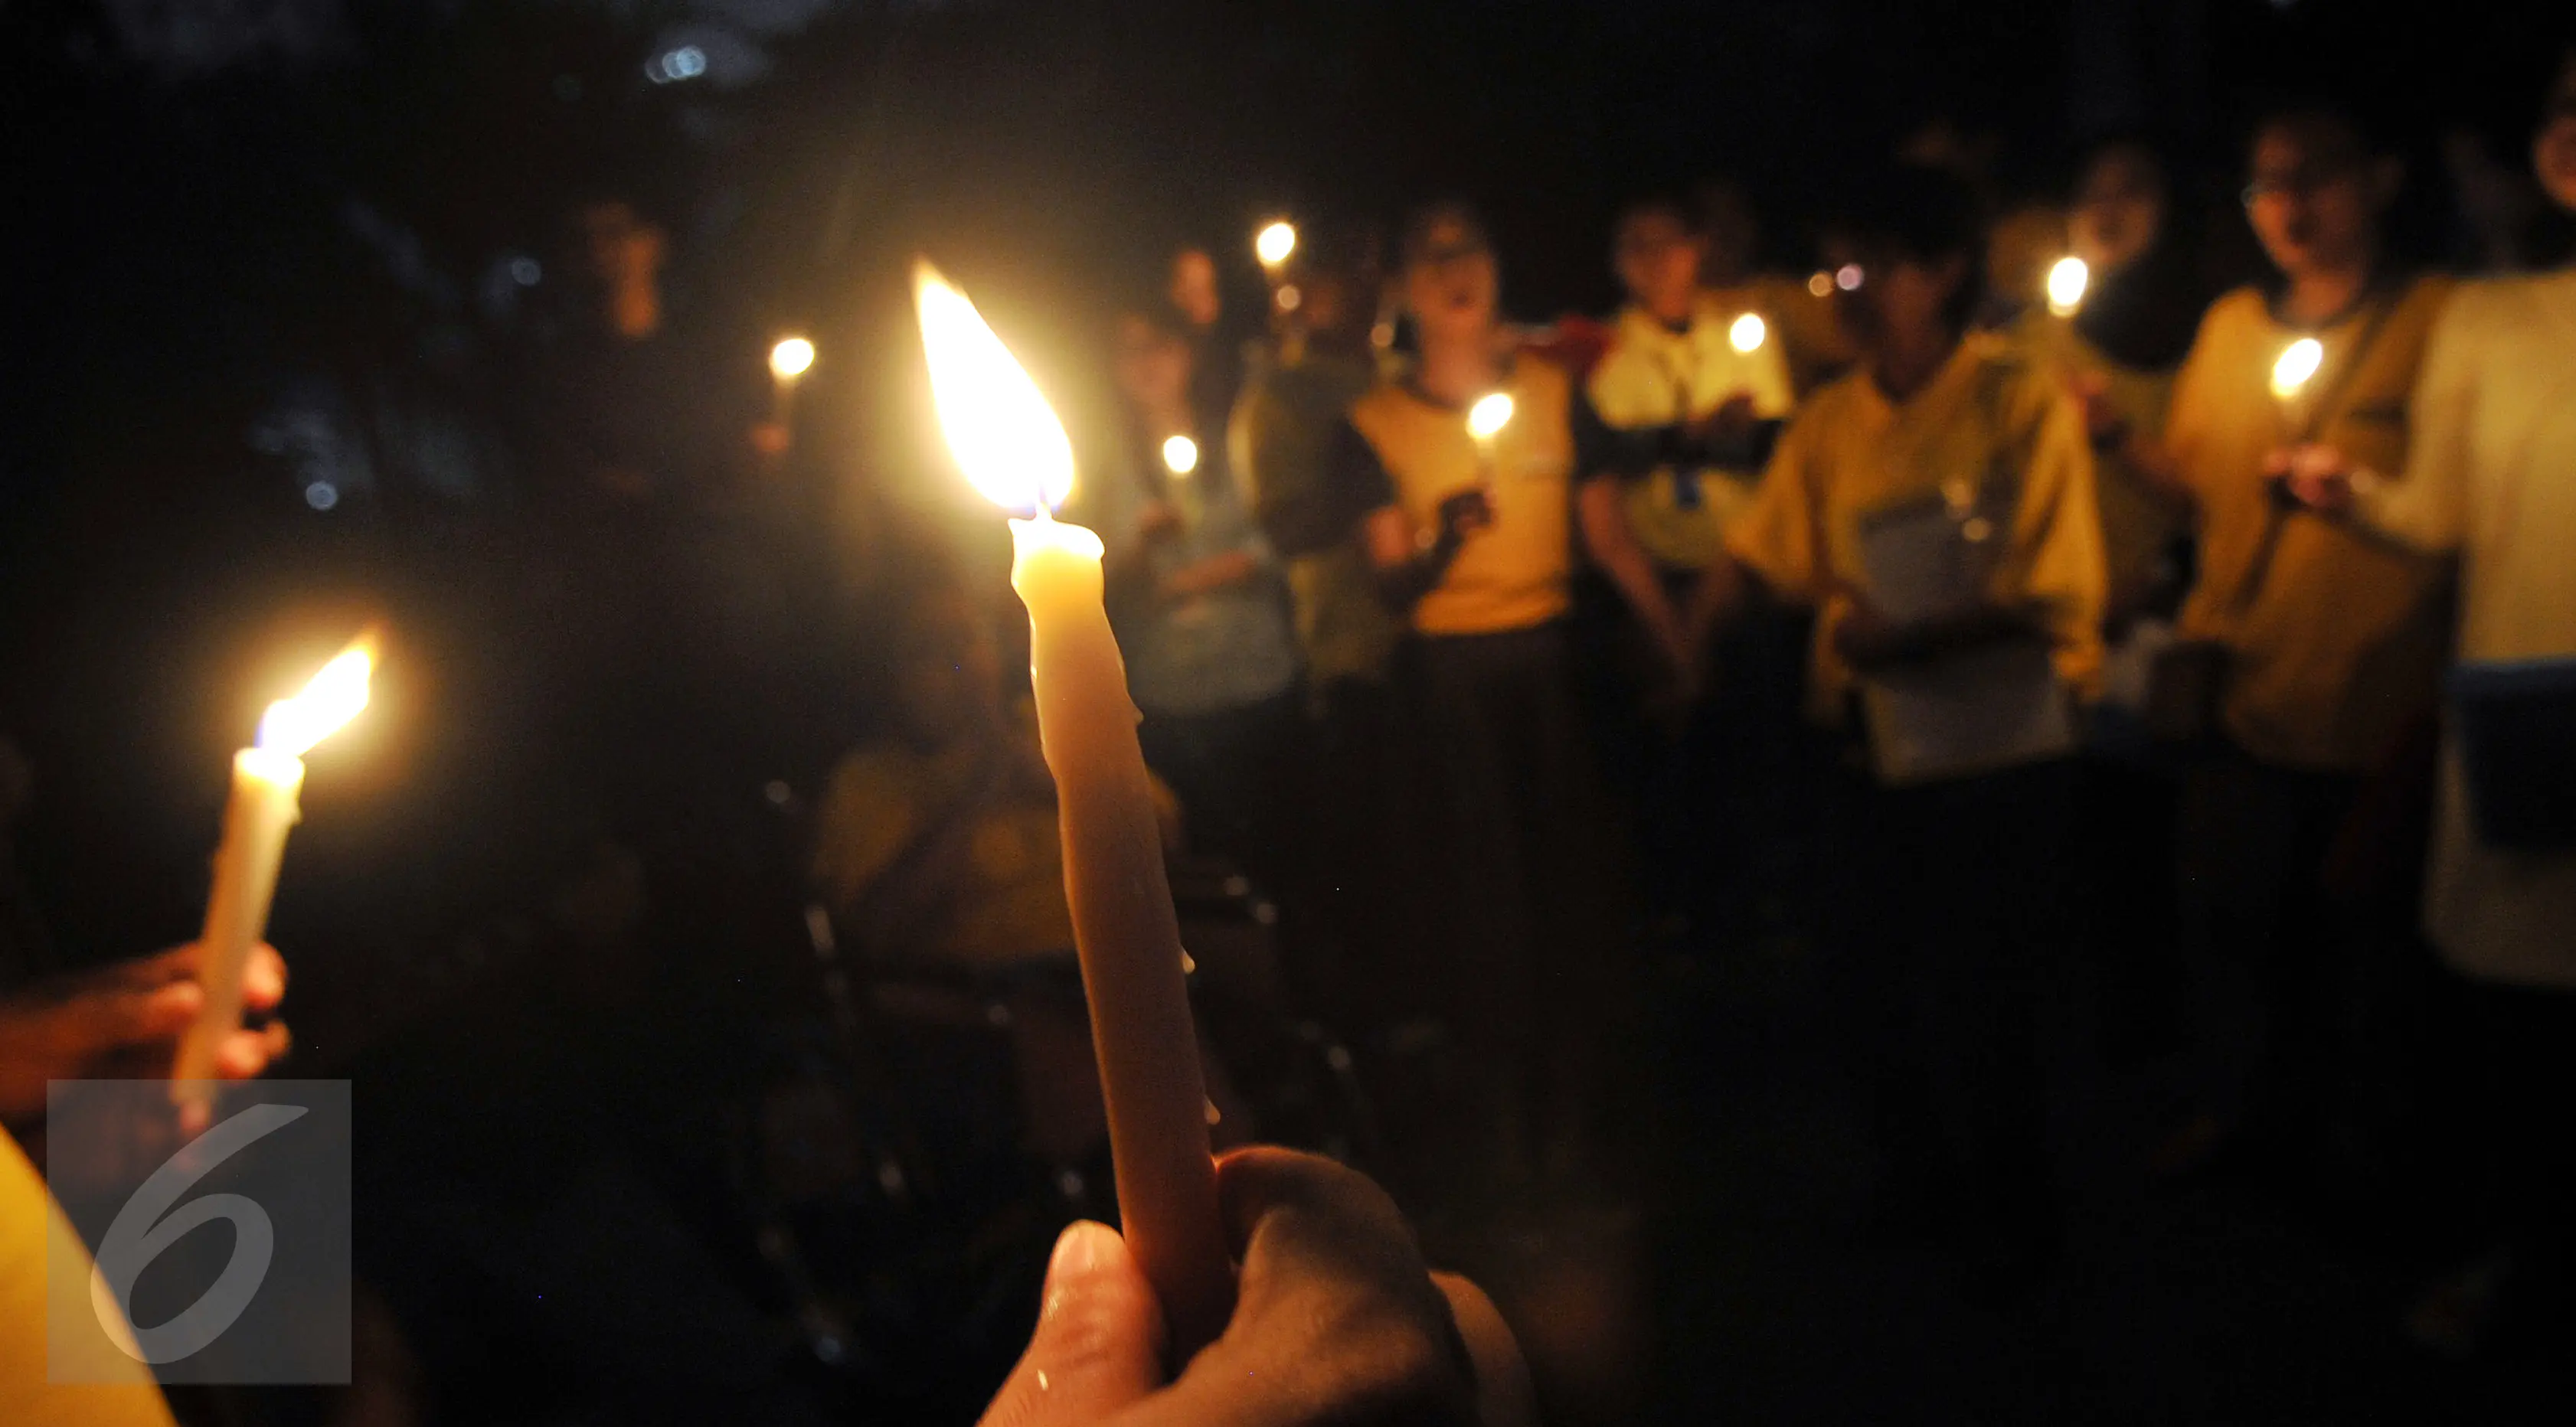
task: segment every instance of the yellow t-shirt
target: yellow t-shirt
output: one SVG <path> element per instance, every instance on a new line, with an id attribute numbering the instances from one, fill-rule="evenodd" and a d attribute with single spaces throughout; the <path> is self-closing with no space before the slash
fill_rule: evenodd
<path id="1" fill-rule="evenodd" d="M 2026 310 L 2008 331 L 2042 367 L 2070 381 L 2095 377 L 2103 382 L 2106 401 L 2129 430 L 2152 440 L 2163 430 L 2175 382 L 2174 372 L 2129 367 L 2109 358 L 2077 331 L 2072 321 L 2035 306 Z M 2166 548 L 2187 528 L 2187 520 L 2148 478 L 2119 453 L 2096 453 L 2096 494 L 2103 530 L 2109 588 L 2115 593 L 2141 589 L 2157 576 Z"/>
<path id="2" fill-rule="evenodd" d="M 156 1385 L 141 1363 L 103 1347 L 96 1365 L 102 1375 L 126 1376 L 126 1381 L 89 1384 L 48 1383 L 48 1290 L 63 1312 L 91 1312 L 87 1287 L 89 1255 L 14 1139 L 0 1131 L 0 1422 L 10 1427 L 172 1427 L 173 1420 Z M 55 1277 L 47 1276 L 49 1251 L 57 1268 Z"/>
<path id="3" fill-rule="evenodd" d="M 2278 323 L 2260 292 L 2242 288 L 2212 305 L 2178 376 L 2165 444 L 2198 501 L 2200 570 L 2179 622 L 2186 636 L 2221 641 L 2233 653 L 2219 717 L 2225 730 L 2246 751 L 2269 762 L 2324 770 L 2363 771 L 2383 756 L 2401 728 L 2432 701 L 2445 640 L 2442 563 L 2326 519 L 2276 512 L 2262 474 L 2267 453 L 2304 437 L 2306 430 L 2374 472 L 2405 470 L 2409 399 L 2429 331 L 2452 288 L 2448 279 L 2425 276 L 2313 335 Z M 2270 392 L 2272 366 L 2288 343 L 2310 334 L 2324 343 L 2326 359 L 2308 386 L 2312 425 L 2304 429 Z M 2279 531 L 2256 586 L 2268 526 Z"/>
<path id="4" fill-rule="evenodd" d="M 1570 487 L 1575 464 L 1571 381 L 1560 367 L 1525 352 L 1516 357 L 1504 387 L 1515 402 L 1513 418 L 1494 440 L 1493 469 L 1487 472 L 1463 411 L 1433 402 L 1404 385 L 1382 384 L 1354 405 L 1349 418 L 1385 471 L 1393 498 L 1421 530 L 1436 529 L 1440 502 L 1489 480 L 1496 518 L 1491 527 L 1468 537 L 1438 586 L 1418 601 L 1411 615 L 1414 630 L 1433 635 L 1495 633 L 1531 628 L 1562 616 L 1568 608 L 1572 557 Z"/>
<path id="5" fill-rule="evenodd" d="M 1854 677 L 1833 649 L 1831 634 L 1851 603 L 1846 589 L 1870 592 L 1859 541 L 1861 519 L 1877 511 L 1934 493 L 1968 506 L 2019 483 L 2004 543 L 1989 573 L 1986 595 L 1999 604 L 2039 606 L 2061 680 L 2079 692 L 2090 692 L 2099 677 L 2105 577 L 2089 447 L 2073 400 L 1999 337 L 1970 336 L 1926 386 L 1902 403 L 1890 401 L 1866 369 L 1818 391 L 1784 432 L 1751 510 L 1728 532 L 1727 550 L 1777 592 L 1820 604 L 1811 687 L 1819 715 L 1838 720 Z"/>
<path id="6" fill-rule="evenodd" d="M 1750 309 L 1725 307 L 1714 297 L 1702 296 L 1686 329 L 1677 333 L 1640 308 L 1630 306 L 1615 320 L 1612 345 L 1587 379 L 1587 392 L 1603 424 L 1620 431 L 1662 427 L 1705 416 L 1740 393 L 1749 397 L 1757 418 L 1776 421 L 1789 415 L 1795 401 L 1781 341 L 1766 316 L 1764 340 L 1749 353 L 1735 349 L 1731 326 Z M 1751 502 L 1753 481 L 1713 469 L 1680 474 L 1667 465 L 1630 484 L 1625 502 L 1629 523 L 1645 553 L 1665 568 L 1702 569 L 1720 554 L 1724 528 Z M 1694 498 L 1684 499 L 1685 479 Z"/>
<path id="7" fill-rule="evenodd" d="M 1067 951 L 1075 944 L 1066 895 L 1057 808 L 1051 799 L 1006 786 L 967 816 L 964 883 L 925 915 L 916 946 L 870 949 L 871 953 L 987 969 Z M 916 841 L 935 834 L 962 800 L 976 795 L 988 776 L 986 748 L 970 742 L 930 753 L 892 739 L 860 747 L 834 768 L 816 824 L 815 877 L 836 913 L 854 910 Z"/>

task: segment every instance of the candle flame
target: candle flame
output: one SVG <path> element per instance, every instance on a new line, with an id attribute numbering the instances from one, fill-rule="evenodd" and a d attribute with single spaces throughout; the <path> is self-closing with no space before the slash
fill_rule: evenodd
<path id="1" fill-rule="evenodd" d="M 2046 276 L 2046 292 L 2049 309 L 2057 317 L 2070 317 L 2080 308 L 2089 284 L 2089 267 L 2081 258 L 2069 256 L 2061 259 L 2051 267 Z"/>
<path id="2" fill-rule="evenodd" d="M 923 260 L 915 266 L 917 308 L 939 422 L 960 468 L 977 490 L 1000 506 L 1015 510 L 1052 509 L 1070 496 L 1074 474 L 1072 449 L 1063 427 L 1036 386 L 963 293 Z"/>
<path id="3" fill-rule="evenodd" d="M 2324 356 L 2323 344 L 2315 337 L 2303 337 L 2286 346 L 2271 371 L 2271 389 L 2276 398 L 2287 400 L 2296 396 L 2321 367 Z"/>
<path id="4" fill-rule="evenodd" d="M 1274 269 L 1285 263 L 1297 247 L 1298 233 L 1294 226 L 1283 220 L 1269 223 L 1260 230 L 1255 239 L 1256 256 L 1264 267 Z"/>
<path id="5" fill-rule="evenodd" d="M 1478 441 L 1491 440 L 1507 426 L 1515 414 L 1514 399 L 1506 392 L 1494 392 L 1486 395 L 1475 402 L 1470 409 L 1467 418 L 1470 432 Z"/>
<path id="6" fill-rule="evenodd" d="M 296 696 L 270 704 L 261 722 L 256 743 L 259 748 L 297 758 L 352 719 L 368 705 L 374 652 L 371 639 L 364 637 L 324 666 Z"/>
<path id="7" fill-rule="evenodd" d="M 1767 325 L 1758 314 L 1747 312 L 1736 318 L 1729 328 L 1729 341 L 1738 353 L 1750 354 L 1762 346 L 1767 336 Z"/>
<path id="8" fill-rule="evenodd" d="M 770 351 L 770 366 L 773 374 L 782 381 L 791 381 L 803 375 L 812 365 L 816 356 L 816 348 L 809 339 L 799 336 L 793 336 L 780 340 Z"/>
<path id="9" fill-rule="evenodd" d="M 1188 476 L 1197 468 L 1200 457 L 1198 445 L 1191 437 L 1184 435 L 1173 435 L 1164 442 L 1161 449 L 1162 458 L 1168 470 L 1176 476 Z"/>

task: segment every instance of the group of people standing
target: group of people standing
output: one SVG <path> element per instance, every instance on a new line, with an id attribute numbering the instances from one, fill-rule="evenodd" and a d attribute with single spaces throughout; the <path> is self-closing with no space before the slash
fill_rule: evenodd
<path id="1" fill-rule="evenodd" d="M 2523 1107 L 2576 1064 L 2576 869 L 2565 811 L 2506 835 L 2484 805 L 2567 774 L 2489 727 L 2576 715 L 2544 664 L 2511 694 L 2473 701 L 2491 665 L 2576 657 L 2576 587 L 2558 547 L 2574 536 L 2576 292 L 2564 272 L 2466 283 L 2401 265 L 2383 231 L 2402 172 L 2348 109 L 2302 102 L 2266 114 L 2248 134 L 2243 210 L 2272 272 L 2210 301 L 2174 175 L 2148 146 L 2107 144 L 2085 163 L 2053 244 L 2082 267 L 2013 277 L 2020 234 L 1958 174 L 1919 162 L 1889 168 L 1824 228 L 1813 279 L 1757 276 L 1742 196 L 1635 203 L 1618 219 L 1611 260 L 1631 300 L 1609 323 L 1534 334 L 1502 322 L 1499 262 L 1475 213 L 1454 203 L 1420 209 L 1390 249 L 1325 233 L 1271 273 L 1272 333 L 1243 356 L 1173 297 L 1121 316 L 1116 371 L 1127 404 L 1120 459 L 1086 472 L 1087 516 L 1104 531 L 1149 752 L 1202 833 L 1310 898 L 1350 980 L 1415 977 L 1491 1087 L 1480 1112 L 1506 1183 L 1580 1159 L 1640 939 L 1714 916 L 1708 884 L 1758 899 L 1783 846 L 1806 847 L 1821 934 L 1874 1023 L 1890 1185 L 1912 1203 L 1947 1202 L 1982 1261 L 2009 1274 L 2047 1259 L 2054 1230 L 2042 1068 L 2050 986 L 2083 946 L 2167 972 L 2186 1084 L 2157 1164 L 2174 1173 L 2260 1151 L 2302 1161 L 2330 1137 L 2352 1062 L 2356 1001 L 2419 944 L 2416 918 L 2475 1012 L 2499 1079 L 2489 1108 Z M 2522 1208 L 2493 1225 L 2527 1259 L 2572 1138 L 2535 1116 L 2484 1140 Z M 2533 152 L 2542 189 L 2576 211 L 2576 62 L 2554 88 Z M 2410 787 L 2430 790 L 2431 876 L 2405 862 Z M 2107 968 L 2104 996 L 2140 992 L 2132 966 Z"/>

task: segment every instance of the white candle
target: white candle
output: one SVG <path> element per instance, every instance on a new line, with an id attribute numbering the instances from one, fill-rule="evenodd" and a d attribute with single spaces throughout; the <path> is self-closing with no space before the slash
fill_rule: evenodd
<path id="1" fill-rule="evenodd" d="M 916 273 L 917 297 L 936 405 L 958 463 L 978 489 L 1005 507 L 1032 509 L 1033 518 L 1010 521 L 1016 553 L 1011 580 L 1031 616 L 1032 679 L 1044 756 L 1057 785 L 1065 877 L 1109 1127 L 1123 1233 L 1162 1304 L 1178 1361 L 1215 1338 L 1232 1310 L 1234 1283 L 1217 1198 L 1203 1080 L 1183 970 L 1184 961 L 1132 699 L 1103 603 L 1102 544 L 1092 530 L 1051 518 L 1050 510 L 1071 492 L 1070 442 L 1040 393 L 962 294 L 923 263 Z"/>
<path id="2" fill-rule="evenodd" d="M 242 975 L 251 949 L 264 935 L 288 832 L 300 817 L 298 799 L 305 774 L 302 754 L 366 707 L 373 655 L 363 641 L 327 664 L 297 697 L 272 704 L 262 720 L 256 746 L 236 752 L 223 838 L 214 861 L 212 884 L 200 946 L 199 978 L 204 994 L 199 1016 L 182 1040 L 172 1069 L 172 1095 L 177 1104 L 202 1104 L 211 1097 L 220 1047 L 241 1024 Z"/>
<path id="3" fill-rule="evenodd" d="M 1477 447 L 1481 482 L 1490 489 L 1495 483 L 1498 470 L 1496 455 L 1499 435 L 1512 420 L 1516 410 L 1514 399 L 1506 392 L 1496 391 L 1479 398 L 1469 409 L 1467 420 L 1468 430 Z"/>

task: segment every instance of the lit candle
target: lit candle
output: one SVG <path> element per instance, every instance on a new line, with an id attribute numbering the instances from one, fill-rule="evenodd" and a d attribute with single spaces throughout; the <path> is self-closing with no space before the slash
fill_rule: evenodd
<path id="1" fill-rule="evenodd" d="M 1198 444 L 1189 436 L 1176 434 L 1166 439 L 1161 448 L 1161 455 L 1168 471 L 1176 477 L 1186 478 L 1196 471 L 1200 458 Z"/>
<path id="2" fill-rule="evenodd" d="M 1275 276 L 1295 250 L 1298 240 L 1298 233 L 1294 226 L 1285 220 L 1277 220 L 1261 228 L 1255 237 L 1255 253 L 1265 271 Z"/>
<path id="3" fill-rule="evenodd" d="M 1038 390 L 965 297 L 924 262 L 915 270 L 918 309 L 939 420 L 960 467 L 977 489 L 1007 509 L 1030 509 L 1032 517 L 1010 521 L 1016 551 L 1011 581 L 1030 613 L 1033 688 L 1044 756 L 1057 784 L 1065 878 L 1106 1108 L 1123 1232 L 1160 1300 L 1179 1361 L 1214 1339 L 1231 1311 L 1234 1284 L 1218 1205 L 1201 1070 L 1155 812 L 1121 657 L 1103 608 L 1102 543 L 1090 529 L 1052 519 L 1050 510 L 1070 494 L 1074 466 L 1066 434 Z"/>
<path id="4" fill-rule="evenodd" d="M 2045 291 L 2049 312 L 2061 318 L 2071 318 L 2079 310 L 2089 285 L 2089 267 L 2080 257 L 2068 256 L 2057 261 L 2049 270 L 2045 279 Z"/>
<path id="5" fill-rule="evenodd" d="M 773 420 L 781 429 L 790 428 L 793 412 L 794 394 L 802 378 L 810 369 L 816 357 L 816 348 L 811 340 L 802 336 L 788 336 L 777 342 L 771 350 L 769 360 L 774 382 L 774 403 Z"/>
<path id="6" fill-rule="evenodd" d="M 2285 346 L 2271 369 L 2270 384 L 2274 397 L 2286 405 L 2295 402 L 2322 365 L 2324 350 L 2321 341 L 2314 337 L 2302 337 Z"/>
<path id="7" fill-rule="evenodd" d="M 1499 436 L 1515 415 L 1515 401 L 1508 393 L 1497 391 L 1481 397 L 1470 407 L 1467 418 L 1468 431 L 1476 444 L 1480 465 L 1481 479 L 1489 486 L 1495 481 L 1497 468 L 1496 447 Z"/>
<path id="8" fill-rule="evenodd" d="M 172 1073 L 174 1103 L 201 1106 L 211 1097 L 219 1047 L 241 1024 L 241 981 L 250 950 L 263 936 L 289 830 L 299 817 L 298 797 L 305 773 L 302 754 L 363 710 L 368 701 L 373 652 L 364 639 L 328 663 L 296 697 L 269 705 L 253 747 L 236 752 L 223 838 L 214 862 L 212 887 L 201 939 L 199 977 L 205 994 L 199 1017 L 181 1042 Z"/>
<path id="9" fill-rule="evenodd" d="M 1747 312 L 1738 316 L 1729 327 L 1729 343 L 1737 353 L 1749 355 L 1759 349 L 1767 339 L 1767 326 L 1762 317 L 1755 313 Z"/>

